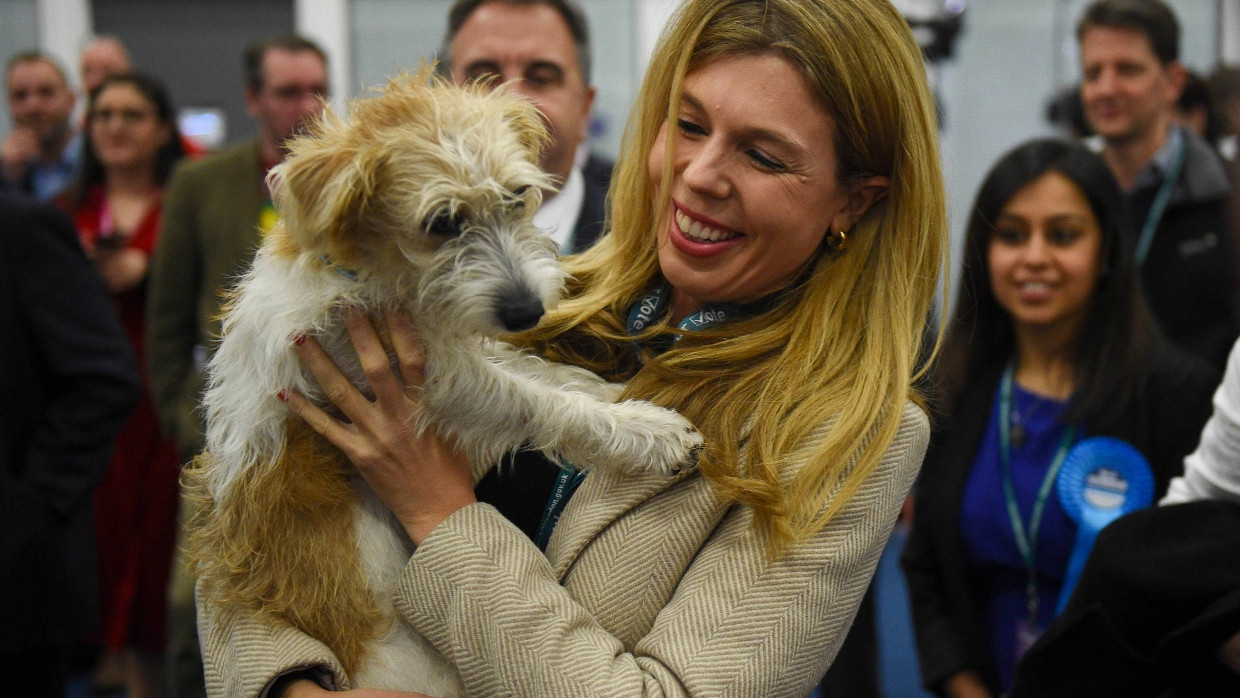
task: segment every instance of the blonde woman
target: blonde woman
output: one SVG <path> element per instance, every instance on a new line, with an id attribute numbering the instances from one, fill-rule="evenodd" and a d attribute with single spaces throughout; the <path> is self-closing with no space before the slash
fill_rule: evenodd
<path id="1" fill-rule="evenodd" d="M 422 369 L 416 339 L 393 317 L 400 372 L 374 372 L 375 403 L 352 390 L 311 340 L 297 350 L 332 395 L 338 387 L 349 423 L 336 420 L 289 391 L 289 407 L 344 450 L 401 522 L 418 548 L 404 571 L 398 604 L 406 620 L 458 666 L 470 695 L 693 695 L 804 696 L 826 670 L 842 641 L 924 453 L 929 427 L 912 385 L 922 330 L 944 254 L 946 227 L 933 112 L 919 52 L 901 15 L 884 0 L 687 0 L 661 39 L 631 118 L 613 186 L 611 233 L 587 253 L 568 262 L 576 280 L 567 301 L 522 341 L 541 353 L 629 382 L 625 394 L 675 408 L 691 419 L 708 440 L 698 466 L 673 476 L 594 474 L 584 477 L 551 535 L 545 554 L 489 505 L 476 503 L 467 465 L 449 442 L 409 431 Z M 329 652 L 296 630 L 247 617 L 217 617 L 209 606 L 200 613 L 210 691 L 219 695 L 314 695 L 351 685 Z M 387 365 L 371 326 L 358 316 L 349 325 L 364 365 Z M 651 324 L 630 333 L 630 316 L 652 306 Z M 702 322 L 721 308 L 726 322 Z"/>

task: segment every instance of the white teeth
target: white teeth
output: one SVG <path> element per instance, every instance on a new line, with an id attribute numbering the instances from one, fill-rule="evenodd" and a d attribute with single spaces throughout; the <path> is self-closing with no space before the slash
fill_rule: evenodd
<path id="1" fill-rule="evenodd" d="M 675 213 L 677 225 L 687 237 L 700 241 L 717 241 L 731 239 L 739 234 L 732 232 L 726 232 L 705 226 L 698 221 L 692 219 L 678 210 Z"/>
<path id="2" fill-rule="evenodd" d="M 1020 284 L 1020 288 L 1024 291 L 1034 293 L 1039 293 L 1047 291 L 1049 287 L 1045 282 L 1027 282 Z"/>

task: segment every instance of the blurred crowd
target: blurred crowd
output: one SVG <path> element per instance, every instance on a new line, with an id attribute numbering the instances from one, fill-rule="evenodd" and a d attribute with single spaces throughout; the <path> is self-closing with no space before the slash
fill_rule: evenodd
<path id="1" fill-rule="evenodd" d="M 1222 66 L 1202 77 L 1180 64 L 1180 34 L 1175 14 L 1159 0 L 1098 0 L 1079 17 L 1080 84 L 1051 97 L 1046 115 L 1064 137 L 1028 140 L 1002 156 L 985 177 L 971 209 L 951 316 L 928 322 L 928 336 L 941 331 L 941 350 L 925 389 L 935 431 L 905 518 L 912 531 L 903 556 L 922 678 L 927 690 L 946 696 L 1240 695 L 1240 661 L 1240 356 L 1233 348 L 1240 333 L 1240 67 Z M 33 50 L 13 53 L 4 68 L 12 125 L 0 152 L 0 311 L 11 334 L 1 357 L 0 542 L 0 653 L 21 675 L 13 695 L 63 695 L 66 677 L 84 674 L 92 691 L 124 691 L 129 697 L 204 695 L 195 634 L 192 563 L 177 556 L 178 533 L 192 514 L 178 503 L 179 469 L 202 449 L 202 375 L 218 335 L 222 291 L 243 272 L 262 236 L 278 219 L 264 175 L 286 156 L 285 145 L 329 96 L 327 54 L 311 40 L 284 34 L 257 41 L 245 53 L 245 102 L 258 136 L 211 152 L 184 135 L 156 66 L 136 66 L 117 37 L 96 37 L 81 50 L 80 94 L 53 57 Z M 446 19 L 445 67 L 452 81 L 513 80 L 546 116 L 553 139 L 540 164 L 557 181 L 536 221 L 567 254 L 584 250 L 603 232 L 610 162 L 587 152 L 586 126 L 594 94 L 582 16 L 574 3 L 461 0 Z M 1124 500 L 1147 477 L 1153 489 L 1117 524 L 1096 526 L 1064 500 L 1065 474 L 1104 436 L 1133 448 L 1141 475 L 1108 467 L 1112 493 Z M 866 602 L 845 648 L 820 688 L 824 695 L 879 695 L 872 600 Z M 1085 498 L 1095 492 L 1099 469 L 1086 467 Z"/>

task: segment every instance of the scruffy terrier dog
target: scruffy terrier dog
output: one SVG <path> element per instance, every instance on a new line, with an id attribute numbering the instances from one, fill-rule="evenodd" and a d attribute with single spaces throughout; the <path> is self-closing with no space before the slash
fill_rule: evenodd
<path id="1" fill-rule="evenodd" d="M 343 310 L 357 306 L 379 324 L 385 308 L 407 311 L 425 345 L 426 379 L 421 396 L 425 423 L 461 444 L 475 470 L 475 479 L 506 454 L 525 445 L 584 467 L 671 471 L 693 459 L 702 437 L 677 413 L 640 401 L 614 402 L 619 388 L 582 369 L 551 363 L 499 341 L 498 334 L 531 328 L 562 292 L 564 278 L 553 243 L 530 223 L 547 180 L 535 163 L 546 132 L 533 105 L 498 90 L 450 87 L 423 71 L 393 79 L 378 96 L 354 101 L 345 116 L 327 114 L 292 143 L 289 158 L 268 177 L 282 217 L 228 302 L 221 345 L 209 366 L 207 447 L 188 479 L 204 510 L 190 537 L 204 596 L 224 613 L 243 610 L 293 625 L 325 643 L 341 661 L 354 686 L 412 690 L 438 696 L 462 692 L 453 667 L 395 614 L 395 584 L 413 549 L 402 529 L 341 453 L 292 414 L 276 395 L 290 386 L 330 410 L 329 401 L 290 346 L 298 335 L 313 336 L 361 391 L 372 394 L 344 328 Z"/>

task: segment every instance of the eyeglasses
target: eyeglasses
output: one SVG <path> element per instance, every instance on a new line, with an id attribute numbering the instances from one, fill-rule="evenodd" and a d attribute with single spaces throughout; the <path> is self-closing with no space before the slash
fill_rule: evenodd
<path id="1" fill-rule="evenodd" d="M 106 124 L 115 118 L 120 120 L 122 124 L 129 126 L 136 125 L 154 116 L 153 112 L 135 109 L 100 109 L 92 112 L 91 117 L 93 121 Z"/>

